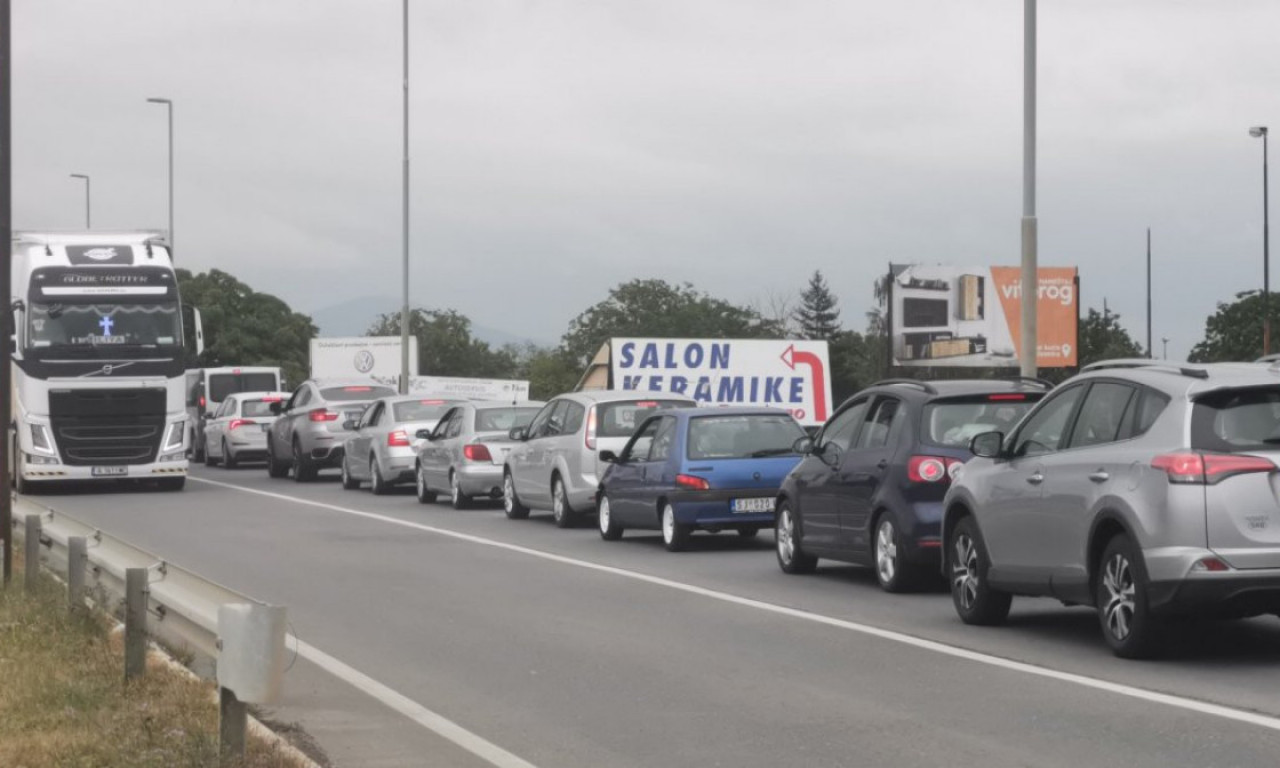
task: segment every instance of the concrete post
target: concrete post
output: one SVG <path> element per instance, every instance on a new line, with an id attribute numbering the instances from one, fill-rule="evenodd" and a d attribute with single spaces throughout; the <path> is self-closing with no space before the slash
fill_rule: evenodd
<path id="1" fill-rule="evenodd" d="M 42 522 L 38 515 L 30 514 L 25 517 L 25 587 L 27 591 L 32 591 L 35 587 L 39 575 L 40 565 L 40 541 L 42 533 Z"/>
<path id="2" fill-rule="evenodd" d="M 147 644 L 146 633 L 148 568 L 127 568 L 126 574 L 125 635 L 125 677 L 126 681 L 142 676 L 145 672 Z"/>
<path id="3" fill-rule="evenodd" d="M 87 560 L 87 541 L 85 537 L 68 537 L 68 593 L 69 607 L 72 612 L 84 609 L 85 576 Z"/>
<path id="4" fill-rule="evenodd" d="M 247 705 L 238 700 L 234 692 L 225 687 L 219 687 L 219 739 L 221 764 L 225 766 L 237 765 L 245 756 L 247 723 Z"/>

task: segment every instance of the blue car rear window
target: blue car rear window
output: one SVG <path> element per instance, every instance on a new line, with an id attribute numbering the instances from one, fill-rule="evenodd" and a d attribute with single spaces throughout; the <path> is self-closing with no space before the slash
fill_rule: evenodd
<path id="1" fill-rule="evenodd" d="M 750 414 L 745 415 L 704 416 L 692 418 L 689 425 L 687 455 L 690 460 L 755 458 L 792 454 L 794 442 L 807 434 L 790 415 Z"/>

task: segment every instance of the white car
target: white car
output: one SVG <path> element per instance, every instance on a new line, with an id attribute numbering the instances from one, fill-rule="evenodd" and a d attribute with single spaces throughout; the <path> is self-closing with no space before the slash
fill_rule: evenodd
<path id="1" fill-rule="evenodd" d="M 212 414 L 205 417 L 202 430 L 204 443 L 202 451 L 206 466 L 215 466 L 220 463 L 229 469 L 244 461 L 264 461 L 267 457 L 266 434 L 277 417 L 272 408 L 273 404 L 279 405 L 290 393 L 275 391 L 237 393 L 226 397 Z"/>

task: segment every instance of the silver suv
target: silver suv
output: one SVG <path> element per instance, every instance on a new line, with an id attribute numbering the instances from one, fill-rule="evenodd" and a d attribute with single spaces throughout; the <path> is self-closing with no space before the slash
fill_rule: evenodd
<path id="1" fill-rule="evenodd" d="M 594 390 L 562 395 L 548 402 L 526 427 L 511 429 L 510 437 L 519 443 L 507 453 L 503 471 L 504 510 L 509 519 L 527 518 L 531 507 L 551 508 L 557 527 L 572 527 L 582 512 L 594 510 L 600 475 L 606 465 L 599 460 L 599 452 L 606 450 L 620 453 L 637 426 L 650 411 L 660 408 L 692 407 L 697 404 L 692 399 L 667 393 L 626 390 Z"/>
<path id="2" fill-rule="evenodd" d="M 295 482 L 312 481 L 320 469 L 339 466 L 343 455 L 343 443 L 350 434 L 348 420 L 358 419 L 370 401 L 395 394 L 395 389 L 369 380 L 333 379 L 309 379 L 301 384 L 285 403 L 272 403 L 272 412 L 278 417 L 267 433 L 267 469 L 271 478 L 285 478 L 292 469 Z"/>
<path id="3" fill-rule="evenodd" d="M 1253 364 L 1173 365 L 1142 361 L 1111 361 L 1088 366 L 1042 401 L 1007 437 L 996 431 L 976 436 L 970 446 L 977 458 L 965 464 L 946 499 L 943 523 L 944 563 L 957 613 L 968 624 L 998 624 L 1008 615 L 1012 595 L 1047 596 L 1096 608 L 1104 638 L 1119 657 L 1143 657 L 1157 652 L 1164 617 L 1180 614 L 1244 617 L 1280 611 L 1280 368 Z"/>

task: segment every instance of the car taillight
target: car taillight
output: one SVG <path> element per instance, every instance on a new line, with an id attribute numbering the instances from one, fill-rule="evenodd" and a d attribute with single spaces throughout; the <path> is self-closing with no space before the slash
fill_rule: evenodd
<path id="1" fill-rule="evenodd" d="M 593 405 L 588 409 L 586 422 L 585 437 L 585 445 L 587 449 L 594 451 L 596 447 L 597 423 L 597 414 L 596 407 Z"/>
<path id="2" fill-rule="evenodd" d="M 316 408 L 308 412 L 308 417 L 311 422 L 324 422 L 337 421 L 339 414 L 336 412 L 327 410 L 326 408 Z"/>
<path id="3" fill-rule="evenodd" d="M 198 407 L 202 410 L 206 408 L 206 399 L 203 395 L 198 398 Z"/>
<path id="4" fill-rule="evenodd" d="M 1027 395 L 1019 393 L 1009 393 L 1007 394 L 993 394 L 988 396 L 988 401 L 1027 401 Z"/>
<path id="5" fill-rule="evenodd" d="M 465 459 L 473 461 L 492 461 L 492 455 L 487 445 L 481 444 L 468 444 L 463 447 L 463 452 Z"/>
<path id="6" fill-rule="evenodd" d="M 954 478 L 963 466 L 963 462 L 953 458 L 926 456 L 912 456 L 908 463 L 908 481 L 915 483 L 935 483 Z"/>
<path id="7" fill-rule="evenodd" d="M 255 425 L 258 423 L 247 419 L 233 419 L 228 426 L 228 430 L 232 431 L 242 426 Z"/>
<path id="8" fill-rule="evenodd" d="M 409 447 L 411 444 L 406 430 L 394 430 L 388 434 L 387 441 L 388 447 Z"/>
<path id="9" fill-rule="evenodd" d="M 1152 467 L 1166 472 L 1170 483 L 1179 484 L 1213 485 L 1229 477 L 1242 474 L 1275 472 L 1279 469 L 1273 461 L 1261 457 L 1244 455 L 1185 452 L 1156 456 L 1151 462 Z"/>
<path id="10" fill-rule="evenodd" d="M 710 486 L 709 481 L 700 477 L 682 474 L 678 474 L 675 479 L 676 484 L 678 487 L 696 490 L 709 490 Z"/>

